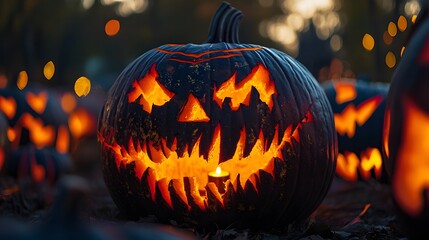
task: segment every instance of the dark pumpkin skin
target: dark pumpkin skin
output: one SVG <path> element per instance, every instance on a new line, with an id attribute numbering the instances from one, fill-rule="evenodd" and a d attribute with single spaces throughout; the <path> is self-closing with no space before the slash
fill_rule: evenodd
<path id="1" fill-rule="evenodd" d="M 10 150 L 9 141 L 7 135 L 7 128 L 8 126 L 7 121 L 3 114 L 0 113 L 0 171 L 3 166 L 5 160 L 9 158 L 9 154 Z"/>
<path id="2" fill-rule="evenodd" d="M 382 155 L 382 140 L 384 116 L 386 105 L 386 99 L 389 88 L 389 84 L 385 83 L 371 83 L 355 79 L 343 79 L 341 80 L 331 81 L 321 84 L 330 103 L 334 114 L 342 118 L 347 111 L 346 108 L 351 107 L 355 109 L 358 115 L 365 103 L 373 102 L 376 107 L 369 118 L 360 126 L 356 121 L 354 122 L 355 132 L 353 136 L 349 136 L 347 132 L 343 132 L 337 131 L 338 135 L 338 152 L 344 154 L 347 152 L 351 152 L 360 157 L 363 152 L 370 148 L 377 148 Z M 335 83 L 338 87 L 342 84 L 354 87 L 356 93 L 355 98 L 349 100 L 339 101 L 337 99 L 337 91 L 342 91 L 341 87 L 336 88 Z M 387 182 L 388 179 L 383 166 L 380 175 L 376 174 L 374 168 L 371 169 L 370 178 L 383 182 Z M 358 176 L 357 180 L 369 180 L 362 176 L 359 170 L 356 169 Z M 337 173 L 341 178 L 342 176 L 338 172 Z"/>
<path id="3" fill-rule="evenodd" d="M 423 145 L 424 139 L 428 134 L 426 130 L 429 126 L 429 122 L 421 122 L 417 124 L 411 124 L 420 128 L 419 131 L 425 134 L 409 139 L 406 129 L 407 122 L 413 122 L 413 115 L 409 114 L 411 109 L 418 112 L 425 117 L 429 116 L 429 28 L 428 7 L 426 4 L 422 9 L 418 17 L 400 63 L 397 67 L 392 78 L 390 90 L 388 94 L 384 137 L 387 142 L 387 148 L 384 148 L 385 164 L 392 181 L 392 193 L 401 219 L 405 225 L 407 233 L 410 238 L 421 239 L 429 239 L 429 233 L 428 225 L 429 221 L 429 187 L 424 185 L 418 188 L 416 195 L 420 198 L 421 203 L 421 207 L 417 213 L 411 213 L 399 199 L 397 195 L 401 192 L 407 192 L 403 186 L 406 186 L 405 181 L 400 176 L 401 173 L 409 174 L 418 183 L 421 178 L 417 176 L 417 171 L 422 172 L 425 176 L 429 176 L 429 169 L 426 167 L 428 158 L 422 158 L 422 162 L 415 161 L 416 155 L 423 156 L 420 152 L 416 154 L 406 147 L 409 140 L 417 151 L 428 153 L 429 146 Z M 417 163 L 409 170 L 402 167 L 412 162 Z M 406 152 L 406 157 L 401 157 L 403 152 Z"/>
<path id="4" fill-rule="evenodd" d="M 218 10 L 212 22 L 208 42 L 203 44 L 165 45 L 148 51 L 132 62 L 119 76 L 109 92 L 98 122 L 104 178 L 113 199 L 120 209 L 130 216 L 154 214 L 162 221 L 174 220 L 205 228 L 225 227 L 232 225 L 238 227 L 267 228 L 285 227 L 290 223 L 307 218 L 324 198 L 334 176 L 337 145 L 332 112 L 323 91 L 308 71 L 299 63 L 287 55 L 277 50 L 251 44 L 239 44 L 238 39 L 238 25 L 242 13 L 224 2 Z M 192 148 L 200 137 L 199 152 L 206 160 L 217 125 L 221 128 L 219 164 L 233 157 L 240 135 L 240 130 L 245 129 L 246 140 L 243 151 L 244 157 L 250 154 L 260 132 L 265 136 L 266 147 L 280 139 L 288 127 L 299 132 L 299 136 L 284 145 L 280 151 L 284 159 L 274 157 L 272 173 L 259 169 L 254 188 L 250 180 L 233 188 L 231 182 L 223 198 L 223 206 L 206 185 L 208 205 L 203 211 L 192 199 L 190 190 L 192 175 L 183 179 L 189 207 L 183 201 L 173 187 L 173 182 L 167 182 L 172 207 L 165 201 L 160 190 L 162 183 L 155 183 L 155 195 L 151 197 L 150 167 L 140 177 L 136 176 L 135 162 L 118 164 L 112 147 L 116 144 L 126 149 L 130 149 L 130 136 L 135 147 L 139 144 L 160 148 L 164 139 L 169 149 L 177 139 L 177 154 L 181 156 Z M 267 69 L 277 92 L 271 98 L 273 102 L 272 109 L 259 98 L 260 91 L 252 87 L 248 106 L 242 103 L 235 111 L 230 105 L 231 98 L 226 98 L 221 106 L 213 100 L 214 92 L 236 72 L 237 84 L 248 76 L 257 65 Z M 138 99 L 129 103 L 129 93 L 133 90 L 132 83 L 154 70 L 158 73 L 157 81 L 175 95 L 162 106 L 153 106 L 150 114 L 142 109 Z M 178 117 L 191 92 L 199 102 L 210 120 L 199 122 L 179 122 Z M 273 141 L 276 125 L 280 135 Z"/>

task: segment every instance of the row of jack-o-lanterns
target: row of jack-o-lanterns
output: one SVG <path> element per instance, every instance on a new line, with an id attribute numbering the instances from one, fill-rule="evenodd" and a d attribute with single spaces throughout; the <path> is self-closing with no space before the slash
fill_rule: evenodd
<path id="1" fill-rule="evenodd" d="M 31 89 L 22 91 L 12 88 L 0 89 L 0 169 L 3 173 L 20 179 L 29 178 L 36 182 L 45 182 L 54 183 L 62 173 L 70 172 L 73 166 L 72 156 L 82 139 L 96 136 L 96 122 L 99 106 L 83 101 L 79 101 L 70 94 L 38 89 Z"/>
<path id="2" fill-rule="evenodd" d="M 333 82 L 321 88 L 308 71 L 293 59 L 279 51 L 260 46 L 238 43 L 238 25 L 242 13 L 224 2 L 213 19 L 208 41 L 204 44 L 168 44 L 149 51 L 134 61 L 122 72 L 109 92 L 98 120 L 98 138 L 101 145 L 102 168 L 105 181 L 114 201 L 123 212 L 130 215 L 154 214 L 162 220 L 174 220 L 205 227 L 237 225 L 260 228 L 283 226 L 306 217 L 321 203 L 335 174 L 349 181 L 376 179 L 392 183 L 392 190 L 395 202 L 412 227 L 419 226 L 418 232 L 428 234 L 424 226 L 428 219 L 429 153 L 428 134 L 429 120 L 427 72 L 429 61 L 429 25 L 429 21 L 420 19 L 390 85 L 369 85 L 363 82 L 343 81 Z M 36 122 L 34 115 L 22 115 L 13 121 L 22 127 L 29 121 Z M 62 131 L 58 127 L 56 145 L 57 150 L 63 150 L 66 144 L 58 143 Z"/>

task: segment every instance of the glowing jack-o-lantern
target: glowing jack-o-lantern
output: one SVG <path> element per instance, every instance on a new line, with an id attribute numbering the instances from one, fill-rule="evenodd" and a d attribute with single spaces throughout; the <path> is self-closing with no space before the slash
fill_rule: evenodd
<path id="1" fill-rule="evenodd" d="M 70 134 L 67 125 L 66 115 L 62 113 L 54 92 L 46 90 L 32 90 L 21 91 L 6 88 L 0 90 L 0 111 L 6 116 L 8 124 L 7 131 L 7 136 L 11 146 L 11 157 L 6 160 L 0 169 L 10 175 L 18 177 L 29 177 L 38 182 L 45 180 L 51 181 L 55 179 L 62 170 L 56 167 L 58 164 L 63 165 L 70 165 L 70 157 L 67 155 L 70 147 Z M 56 163 L 44 165 L 45 169 L 33 167 L 29 162 L 35 162 L 34 158 L 39 162 L 58 160 L 65 163 Z M 51 174 L 40 174 L 42 170 Z"/>
<path id="2" fill-rule="evenodd" d="M 120 75 L 110 90 L 99 119 L 99 135 L 105 181 L 115 202 L 122 211 L 132 215 L 154 214 L 162 220 L 174 220 L 207 227 L 234 225 L 260 228 L 283 227 L 292 222 L 307 217 L 320 203 L 326 194 L 334 175 L 337 146 L 332 112 L 323 91 L 308 71 L 300 64 L 282 52 L 256 45 L 238 43 L 238 24 L 243 14 L 225 2 L 218 10 L 213 20 L 208 43 L 180 45 L 172 44 L 162 46 L 149 51 L 130 64 Z"/>
<path id="3" fill-rule="evenodd" d="M 410 238 L 429 239 L 428 225 L 429 221 L 429 93 L 429 31 L 428 6 L 424 7 L 418 17 L 412 34 L 402 58 L 393 75 L 387 101 L 384 137 L 384 152 L 386 167 L 391 178 L 393 198 L 400 211 L 400 216 L 406 221 Z"/>
<path id="4" fill-rule="evenodd" d="M 382 157 L 382 141 L 383 123 L 385 107 L 385 101 L 389 87 L 389 84 L 379 83 L 369 83 L 352 79 L 343 79 L 324 83 L 323 87 L 334 113 L 334 118 L 336 130 L 338 134 L 338 153 L 336 172 L 338 176 L 347 181 L 368 180 L 373 178 L 385 181 L 386 177 L 384 171 Z"/>

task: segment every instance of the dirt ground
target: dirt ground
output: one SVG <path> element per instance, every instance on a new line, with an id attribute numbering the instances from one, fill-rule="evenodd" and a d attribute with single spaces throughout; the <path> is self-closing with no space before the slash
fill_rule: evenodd
<path id="1" fill-rule="evenodd" d="M 397 239 L 406 238 L 400 225 L 397 220 L 394 207 L 391 198 L 389 185 L 373 181 L 367 182 L 349 183 L 335 178 L 327 196 L 321 205 L 305 222 L 289 227 L 286 231 L 278 232 L 258 232 L 247 229 L 221 229 L 211 232 L 198 232 L 194 229 L 179 226 L 173 222 L 169 225 L 159 225 L 155 217 L 150 216 L 134 220 L 130 220 L 120 214 L 104 185 L 101 173 L 97 166 L 93 166 L 91 171 L 81 172 L 80 177 L 68 176 L 69 180 L 52 185 L 46 184 L 36 184 L 27 180 L 17 180 L 4 176 L 0 177 L 0 232 L 9 232 L 14 236 L 15 227 L 10 227 L 14 224 L 22 228 L 37 229 L 44 225 L 63 223 L 62 229 L 75 220 L 64 221 L 64 217 L 79 220 L 77 225 L 88 228 L 94 225 L 99 229 L 124 226 L 130 226 L 138 228 L 137 232 L 149 231 L 153 238 L 152 231 L 167 233 L 167 239 L 194 238 L 201 239 Z M 111 239 L 109 238 L 98 238 L 90 236 L 86 239 Z M 103 229 L 103 233 L 108 234 Z M 5 235 L 0 234 L 0 238 Z"/>

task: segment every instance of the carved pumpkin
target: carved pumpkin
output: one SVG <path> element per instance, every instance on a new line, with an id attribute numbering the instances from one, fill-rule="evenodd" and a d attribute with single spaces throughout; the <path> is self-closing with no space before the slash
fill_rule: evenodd
<path id="1" fill-rule="evenodd" d="M 402 58 L 393 75 L 387 101 L 384 137 L 384 151 L 386 158 L 385 163 L 392 182 L 392 191 L 393 197 L 400 211 L 400 215 L 409 228 L 410 237 L 417 237 L 421 239 L 429 239 L 428 225 L 429 221 L 429 93 L 429 21 L 427 17 L 427 5 L 417 19 L 413 32 L 405 50 Z"/>
<path id="2" fill-rule="evenodd" d="M 367 180 L 373 178 L 384 181 L 386 175 L 383 170 L 382 151 L 382 134 L 385 105 L 385 101 L 389 86 L 388 84 L 378 83 L 368 83 L 352 79 L 342 79 L 344 80 L 331 81 L 322 85 L 333 110 L 336 130 L 338 134 L 338 154 L 336 170 L 337 175 L 343 179 L 348 181 Z"/>
<path id="3" fill-rule="evenodd" d="M 45 148 L 37 149 L 33 144 L 29 144 L 11 152 L 11 158 L 7 161 L 5 161 L 3 171 L 9 175 L 18 179 L 30 179 L 37 183 L 46 182 L 53 183 L 62 175 L 70 171 L 72 162 L 70 155 L 67 153 L 60 153 L 53 148 Z"/>
<path id="4" fill-rule="evenodd" d="M 8 121 L 7 136 L 11 144 L 11 151 L 10 158 L 6 159 L 1 170 L 11 176 L 19 178 L 30 178 L 37 182 L 46 181 L 53 183 L 66 169 L 70 169 L 71 163 L 70 155 L 68 155 L 70 146 L 70 134 L 67 125 L 67 120 L 66 116 L 62 111 L 54 93 L 46 90 L 37 90 L 33 89 L 25 91 L 21 91 L 9 89 L 0 89 L 0 112 L 4 113 Z"/>
<path id="5" fill-rule="evenodd" d="M 17 149 L 19 146 L 23 146 L 29 143 L 33 144 L 38 148 L 52 147 L 56 148 L 58 152 L 65 153 L 69 151 L 70 145 L 70 134 L 68 129 L 66 116 L 62 111 L 54 93 L 46 90 L 39 90 L 33 89 L 24 91 L 20 91 L 11 89 L 0 89 L 0 111 L 7 117 L 9 125 L 8 133 L 8 137 L 11 143 L 13 149 Z"/>
<path id="6" fill-rule="evenodd" d="M 337 145 L 332 112 L 323 91 L 312 76 L 301 64 L 282 52 L 257 45 L 238 43 L 238 25 L 242 13 L 224 2 L 214 16 L 207 44 L 169 44 L 150 50 L 131 63 L 119 76 L 109 92 L 99 119 L 99 139 L 101 143 L 104 179 L 115 202 L 121 210 L 130 215 L 154 214 L 162 220 L 174 220 L 204 227 L 226 226 L 230 225 L 260 228 L 285 227 L 288 223 L 305 218 L 320 204 L 328 190 L 334 174 Z"/>

